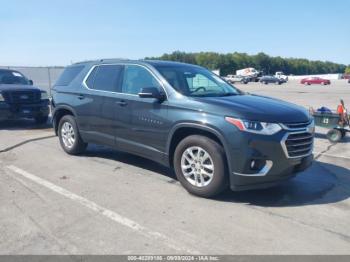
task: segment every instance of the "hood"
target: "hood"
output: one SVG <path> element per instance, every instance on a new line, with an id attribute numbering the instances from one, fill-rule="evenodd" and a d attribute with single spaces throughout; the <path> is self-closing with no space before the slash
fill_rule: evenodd
<path id="1" fill-rule="evenodd" d="M 309 121 L 309 114 L 307 110 L 302 107 L 280 100 L 268 97 L 253 95 L 235 95 L 237 96 L 219 97 L 193 98 L 198 101 L 215 107 L 211 109 L 207 108 L 202 108 L 205 110 L 218 112 L 222 112 L 226 116 L 230 116 L 249 120 L 274 123 L 286 123 L 305 122 Z"/>
<path id="2" fill-rule="evenodd" d="M 0 84 L 0 92 L 3 91 L 42 91 L 37 87 L 29 85 L 25 85 L 9 84 Z"/>

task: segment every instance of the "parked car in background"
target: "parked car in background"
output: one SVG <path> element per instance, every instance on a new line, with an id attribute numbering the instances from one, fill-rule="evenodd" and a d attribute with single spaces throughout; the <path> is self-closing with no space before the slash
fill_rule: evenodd
<path id="1" fill-rule="evenodd" d="M 280 71 L 275 73 L 275 77 L 281 79 L 285 80 L 286 83 L 288 80 L 288 76 L 283 73 L 283 72 Z"/>
<path id="2" fill-rule="evenodd" d="M 331 81 L 327 79 L 325 79 L 318 77 L 308 77 L 310 78 L 306 78 L 302 79 L 300 83 L 306 85 L 318 84 L 325 85 L 330 85 L 331 83 Z"/>
<path id="3" fill-rule="evenodd" d="M 17 71 L 4 69 L 0 69 L 0 120 L 7 120 L 23 118 L 33 118 L 38 124 L 47 123 L 49 112 L 49 100 L 47 92 L 33 86 L 33 81 L 28 79 L 21 73 Z"/>
<path id="4" fill-rule="evenodd" d="M 266 85 L 271 83 L 281 85 L 281 84 L 287 82 L 283 79 L 282 79 L 272 76 L 264 76 L 262 77 L 261 77 L 259 81 L 264 84 L 266 84 Z"/>
<path id="5" fill-rule="evenodd" d="M 100 60 L 75 64 L 67 67 L 52 89 L 52 101 L 54 130 L 64 151 L 73 155 L 84 151 L 88 143 L 101 144 L 144 157 L 173 168 L 180 183 L 191 193 L 205 197 L 212 197 L 229 187 L 233 190 L 245 190 L 255 188 L 268 187 L 292 177 L 309 167 L 313 160 L 314 122 L 308 111 L 301 107 L 274 99 L 242 92 L 205 68 L 188 64 L 165 61 Z"/>
<path id="6" fill-rule="evenodd" d="M 247 78 L 243 76 L 231 75 L 227 75 L 224 79 L 228 82 L 232 84 L 237 83 L 237 82 L 247 84 L 249 82 L 248 78 Z"/>

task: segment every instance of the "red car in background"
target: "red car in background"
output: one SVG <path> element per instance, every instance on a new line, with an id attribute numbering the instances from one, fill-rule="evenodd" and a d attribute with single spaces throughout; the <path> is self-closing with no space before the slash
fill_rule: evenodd
<path id="1" fill-rule="evenodd" d="M 314 84 L 329 85 L 331 84 L 330 80 L 321 78 L 319 77 L 308 77 L 310 78 L 306 78 L 302 79 L 300 83 L 302 84 L 309 85 Z"/>

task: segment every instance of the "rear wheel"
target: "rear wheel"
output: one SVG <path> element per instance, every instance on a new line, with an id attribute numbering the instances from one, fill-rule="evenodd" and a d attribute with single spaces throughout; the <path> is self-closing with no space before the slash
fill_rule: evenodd
<path id="1" fill-rule="evenodd" d="M 79 132 L 76 122 L 73 116 L 69 115 L 64 115 L 61 119 L 59 123 L 58 130 L 58 134 L 60 142 L 61 145 L 64 151 L 69 154 L 76 155 L 81 153 L 86 149 L 87 145 L 81 138 Z"/>
<path id="2" fill-rule="evenodd" d="M 341 140 L 343 137 L 343 135 L 341 131 L 337 129 L 332 129 L 328 131 L 327 136 L 328 140 L 333 143 L 337 143 L 337 142 L 341 141 Z"/>
<path id="3" fill-rule="evenodd" d="M 195 195 L 203 197 L 212 197 L 222 192 L 228 186 L 228 180 L 226 174 L 226 167 L 224 150 L 218 143 L 207 137 L 197 135 L 193 135 L 187 137 L 180 142 L 177 147 L 174 154 L 174 164 L 175 172 L 179 181 L 187 191 Z"/>

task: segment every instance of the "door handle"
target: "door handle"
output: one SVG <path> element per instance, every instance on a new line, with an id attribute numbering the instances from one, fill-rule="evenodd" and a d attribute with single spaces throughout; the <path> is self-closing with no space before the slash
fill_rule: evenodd
<path id="1" fill-rule="evenodd" d="M 119 100 L 121 101 L 114 102 L 120 106 L 126 106 L 127 104 L 127 102 L 123 100 Z"/>
<path id="2" fill-rule="evenodd" d="M 79 100 L 82 100 L 86 97 L 82 94 L 80 94 L 77 96 Z"/>

